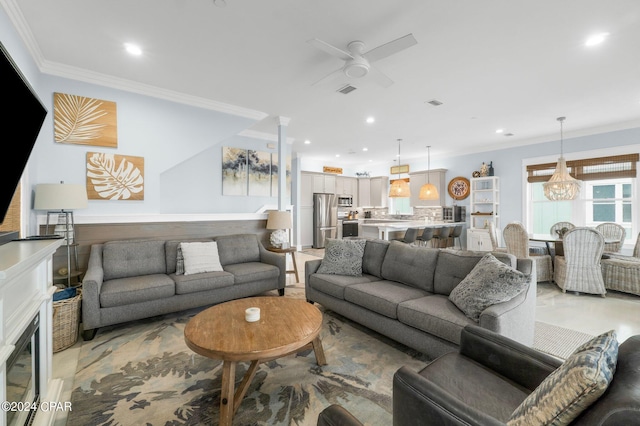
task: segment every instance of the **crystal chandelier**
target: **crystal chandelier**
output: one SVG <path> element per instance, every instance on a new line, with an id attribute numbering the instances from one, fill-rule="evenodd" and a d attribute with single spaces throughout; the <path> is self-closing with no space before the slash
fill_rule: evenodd
<path id="1" fill-rule="evenodd" d="M 556 120 L 560 122 L 561 134 L 561 153 L 555 170 L 549 181 L 543 184 L 544 194 L 546 198 L 553 201 L 574 200 L 579 193 L 580 187 L 580 182 L 569 174 L 563 154 L 563 122 L 566 117 L 558 117 Z"/>
<path id="2" fill-rule="evenodd" d="M 427 146 L 428 152 L 428 164 L 427 183 L 420 188 L 419 199 L 424 200 L 439 200 L 439 194 L 437 189 L 435 185 L 430 183 L 430 146 Z"/>
<path id="3" fill-rule="evenodd" d="M 398 179 L 394 180 L 390 186 L 389 195 L 387 195 L 391 198 L 405 198 L 410 197 L 410 188 L 408 183 L 400 178 L 400 144 L 403 139 L 398 139 Z"/>

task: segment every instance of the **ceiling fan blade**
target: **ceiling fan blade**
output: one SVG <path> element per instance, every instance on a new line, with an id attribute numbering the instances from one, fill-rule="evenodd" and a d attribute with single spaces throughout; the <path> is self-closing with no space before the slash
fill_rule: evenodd
<path id="1" fill-rule="evenodd" d="M 346 61 L 346 60 L 353 59 L 353 56 L 349 53 L 338 48 L 319 39 L 315 38 L 307 41 L 308 43 L 325 52 L 331 55 L 339 58 Z"/>
<path id="2" fill-rule="evenodd" d="M 369 60 L 369 62 L 374 62 L 392 55 L 410 47 L 418 43 L 417 41 L 411 33 L 402 37 L 377 47 L 365 53 L 363 56 Z"/>
<path id="3" fill-rule="evenodd" d="M 334 79 L 341 74 L 342 74 L 343 68 L 341 67 L 325 76 L 319 80 L 312 84 L 312 86 L 320 85 L 326 82 L 330 81 Z"/>
<path id="4" fill-rule="evenodd" d="M 385 74 L 375 67 L 371 65 L 368 76 L 381 86 L 387 88 L 394 84 L 394 81 Z"/>

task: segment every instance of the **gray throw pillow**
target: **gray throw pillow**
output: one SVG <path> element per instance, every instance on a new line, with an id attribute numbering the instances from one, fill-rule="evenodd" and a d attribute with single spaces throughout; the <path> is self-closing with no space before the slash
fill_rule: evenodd
<path id="1" fill-rule="evenodd" d="M 557 369 L 546 378 L 515 410 L 506 425 L 511 426 L 554 425 L 568 425 L 603 394 L 611 383 L 616 370 L 618 354 L 618 344 L 615 331 L 611 330 L 594 338 L 576 349 L 572 355 Z"/>
<path id="2" fill-rule="evenodd" d="M 531 275 L 523 273 L 505 264 L 489 253 L 484 256 L 461 282 L 450 293 L 449 300 L 453 303 L 471 319 L 478 322 L 481 314 L 485 309 L 495 304 L 508 301 L 527 289 L 531 281 Z"/>
<path id="3" fill-rule="evenodd" d="M 366 240 L 346 240 L 328 239 L 325 249 L 325 255 L 316 273 L 357 276 L 362 276 L 362 264 Z"/>

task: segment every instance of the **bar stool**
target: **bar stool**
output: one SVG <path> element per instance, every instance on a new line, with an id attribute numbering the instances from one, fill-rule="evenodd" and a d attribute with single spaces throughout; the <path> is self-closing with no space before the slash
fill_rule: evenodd
<path id="1" fill-rule="evenodd" d="M 449 239 L 450 238 L 454 227 L 450 226 L 441 227 L 438 233 L 433 235 L 433 239 L 436 243 L 436 247 L 441 248 L 447 248 Z"/>
<path id="2" fill-rule="evenodd" d="M 427 246 L 427 244 L 431 242 L 434 234 L 434 229 L 432 228 L 424 228 L 423 232 L 421 234 L 417 239 L 419 245 L 423 246 Z"/>
<path id="3" fill-rule="evenodd" d="M 418 236 L 419 228 L 409 228 L 405 231 L 405 235 L 402 237 L 404 238 L 394 239 L 394 241 L 399 241 L 408 244 L 413 244 L 416 240 Z"/>
<path id="4" fill-rule="evenodd" d="M 456 248 L 456 238 L 457 240 L 460 248 L 462 251 L 462 246 L 460 238 L 463 230 L 463 225 L 456 225 L 453 229 L 451 237 L 452 243 L 452 247 Z"/>

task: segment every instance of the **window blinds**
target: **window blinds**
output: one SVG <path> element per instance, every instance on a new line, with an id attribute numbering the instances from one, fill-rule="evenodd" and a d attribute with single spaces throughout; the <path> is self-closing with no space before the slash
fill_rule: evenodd
<path id="1" fill-rule="evenodd" d="M 582 181 L 619 178 L 636 177 L 637 164 L 640 156 L 638 153 L 577 160 L 567 161 L 567 167 L 571 175 L 575 178 Z M 532 165 L 527 166 L 527 181 L 531 183 L 540 182 L 547 182 L 555 171 L 557 162 Z"/>

